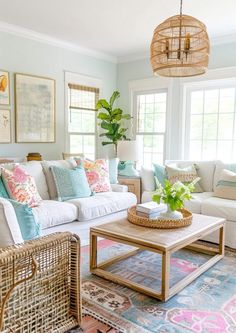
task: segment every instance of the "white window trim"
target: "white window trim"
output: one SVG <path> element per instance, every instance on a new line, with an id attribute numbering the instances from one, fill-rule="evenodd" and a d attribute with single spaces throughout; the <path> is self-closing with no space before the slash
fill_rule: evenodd
<path id="1" fill-rule="evenodd" d="M 171 140 L 170 136 L 171 132 L 169 124 L 171 124 L 171 112 L 172 90 L 173 79 L 165 78 L 160 78 L 154 77 L 156 78 L 149 78 L 138 80 L 134 80 L 129 82 L 129 102 L 131 114 L 134 118 L 133 125 L 134 129 L 131 129 L 131 134 L 135 140 L 136 128 L 136 123 L 137 121 L 136 116 L 137 112 L 135 104 L 137 94 L 144 93 L 164 91 L 167 92 L 167 97 L 166 120 L 166 128 L 164 145 L 163 154 L 164 161 L 170 158 L 170 148 Z"/>
<path id="2" fill-rule="evenodd" d="M 179 141 L 181 149 L 179 159 L 188 159 L 188 155 L 186 152 L 187 142 L 186 144 L 187 136 L 187 126 L 189 123 L 187 108 L 188 108 L 187 101 L 187 96 L 189 89 L 200 89 L 212 85 L 213 88 L 219 86 L 220 82 L 227 82 L 229 85 L 236 81 L 236 68 L 234 65 L 233 67 L 229 67 L 213 69 L 208 70 L 204 75 L 194 77 L 184 78 L 180 78 L 180 103 L 179 122 L 180 126 L 179 131 Z"/>
<path id="3" fill-rule="evenodd" d="M 65 80 L 64 89 L 65 111 L 64 113 L 65 135 L 64 151 L 69 153 L 70 146 L 68 128 L 68 119 L 69 115 L 68 113 L 69 107 L 68 102 L 68 84 L 71 83 L 82 85 L 90 87 L 94 87 L 99 89 L 99 94 L 101 97 L 103 88 L 102 80 L 100 79 L 76 73 L 64 71 L 64 82 Z M 95 157 L 97 157 L 98 151 L 98 137 L 97 124 L 96 122 L 95 135 Z"/>

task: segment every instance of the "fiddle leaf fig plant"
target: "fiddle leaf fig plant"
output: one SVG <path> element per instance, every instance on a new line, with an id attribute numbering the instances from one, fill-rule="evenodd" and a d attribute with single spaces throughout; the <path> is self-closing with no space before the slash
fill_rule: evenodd
<path id="1" fill-rule="evenodd" d="M 124 120 L 130 120 L 131 116 L 123 111 L 123 110 L 117 107 L 113 107 L 116 101 L 120 96 L 120 92 L 116 91 L 115 90 L 110 98 L 109 103 L 107 100 L 103 99 L 98 100 L 96 107 L 98 110 L 103 109 L 104 111 L 99 112 L 97 116 L 98 119 L 101 120 L 100 125 L 104 132 L 99 135 L 101 137 L 105 137 L 110 141 L 102 141 L 102 145 L 108 145 L 113 144 L 115 147 L 115 151 L 117 155 L 117 149 L 118 141 L 123 140 L 127 140 L 126 132 L 129 128 L 124 127 Z"/>

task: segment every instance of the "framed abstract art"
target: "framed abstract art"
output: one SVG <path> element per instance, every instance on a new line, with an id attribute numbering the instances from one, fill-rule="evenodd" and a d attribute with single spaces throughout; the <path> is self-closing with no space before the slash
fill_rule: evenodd
<path id="1" fill-rule="evenodd" d="M 4 70 L 0 70 L 0 105 L 9 106 L 10 106 L 10 87 L 9 76 L 9 72 L 8 72 Z"/>
<path id="2" fill-rule="evenodd" d="M 49 143 L 55 142 L 55 80 L 48 78 L 17 73 L 15 75 L 15 114 L 16 142 L 27 143 L 27 142 L 38 143 Z"/>

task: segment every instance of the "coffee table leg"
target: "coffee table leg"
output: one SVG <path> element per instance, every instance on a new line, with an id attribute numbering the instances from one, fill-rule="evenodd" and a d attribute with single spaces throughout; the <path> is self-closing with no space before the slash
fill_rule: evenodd
<path id="1" fill-rule="evenodd" d="M 164 302 L 167 298 L 168 300 L 169 293 L 169 289 L 170 271 L 170 253 L 168 252 L 163 252 L 162 255 L 162 289 L 161 291 L 162 299 Z"/>
<path id="2" fill-rule="evenodd" d="M 94 232 L 90 231 L 90 270 L 91 270 L 97 267 L 97 236 L 92 233 Z"/>
<path id="3" fill-rule="evenodd" d="M 224 257 L 225 245 L 225 225 L 223 225 L 219 230 L 219 254 L 223 255 Z"/>

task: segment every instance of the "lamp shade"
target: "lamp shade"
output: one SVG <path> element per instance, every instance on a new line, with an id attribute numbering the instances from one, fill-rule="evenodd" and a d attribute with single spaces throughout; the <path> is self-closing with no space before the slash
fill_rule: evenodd
<path id="1" fill-rule="evenodd" d="M 119 141 L 118 144 L 117 152 L 117 156 L 120 160 L 121 161 L 138 161 L 139 159 L 138 142 L 134 140 L 128 140 L 126 141 Z"/>

